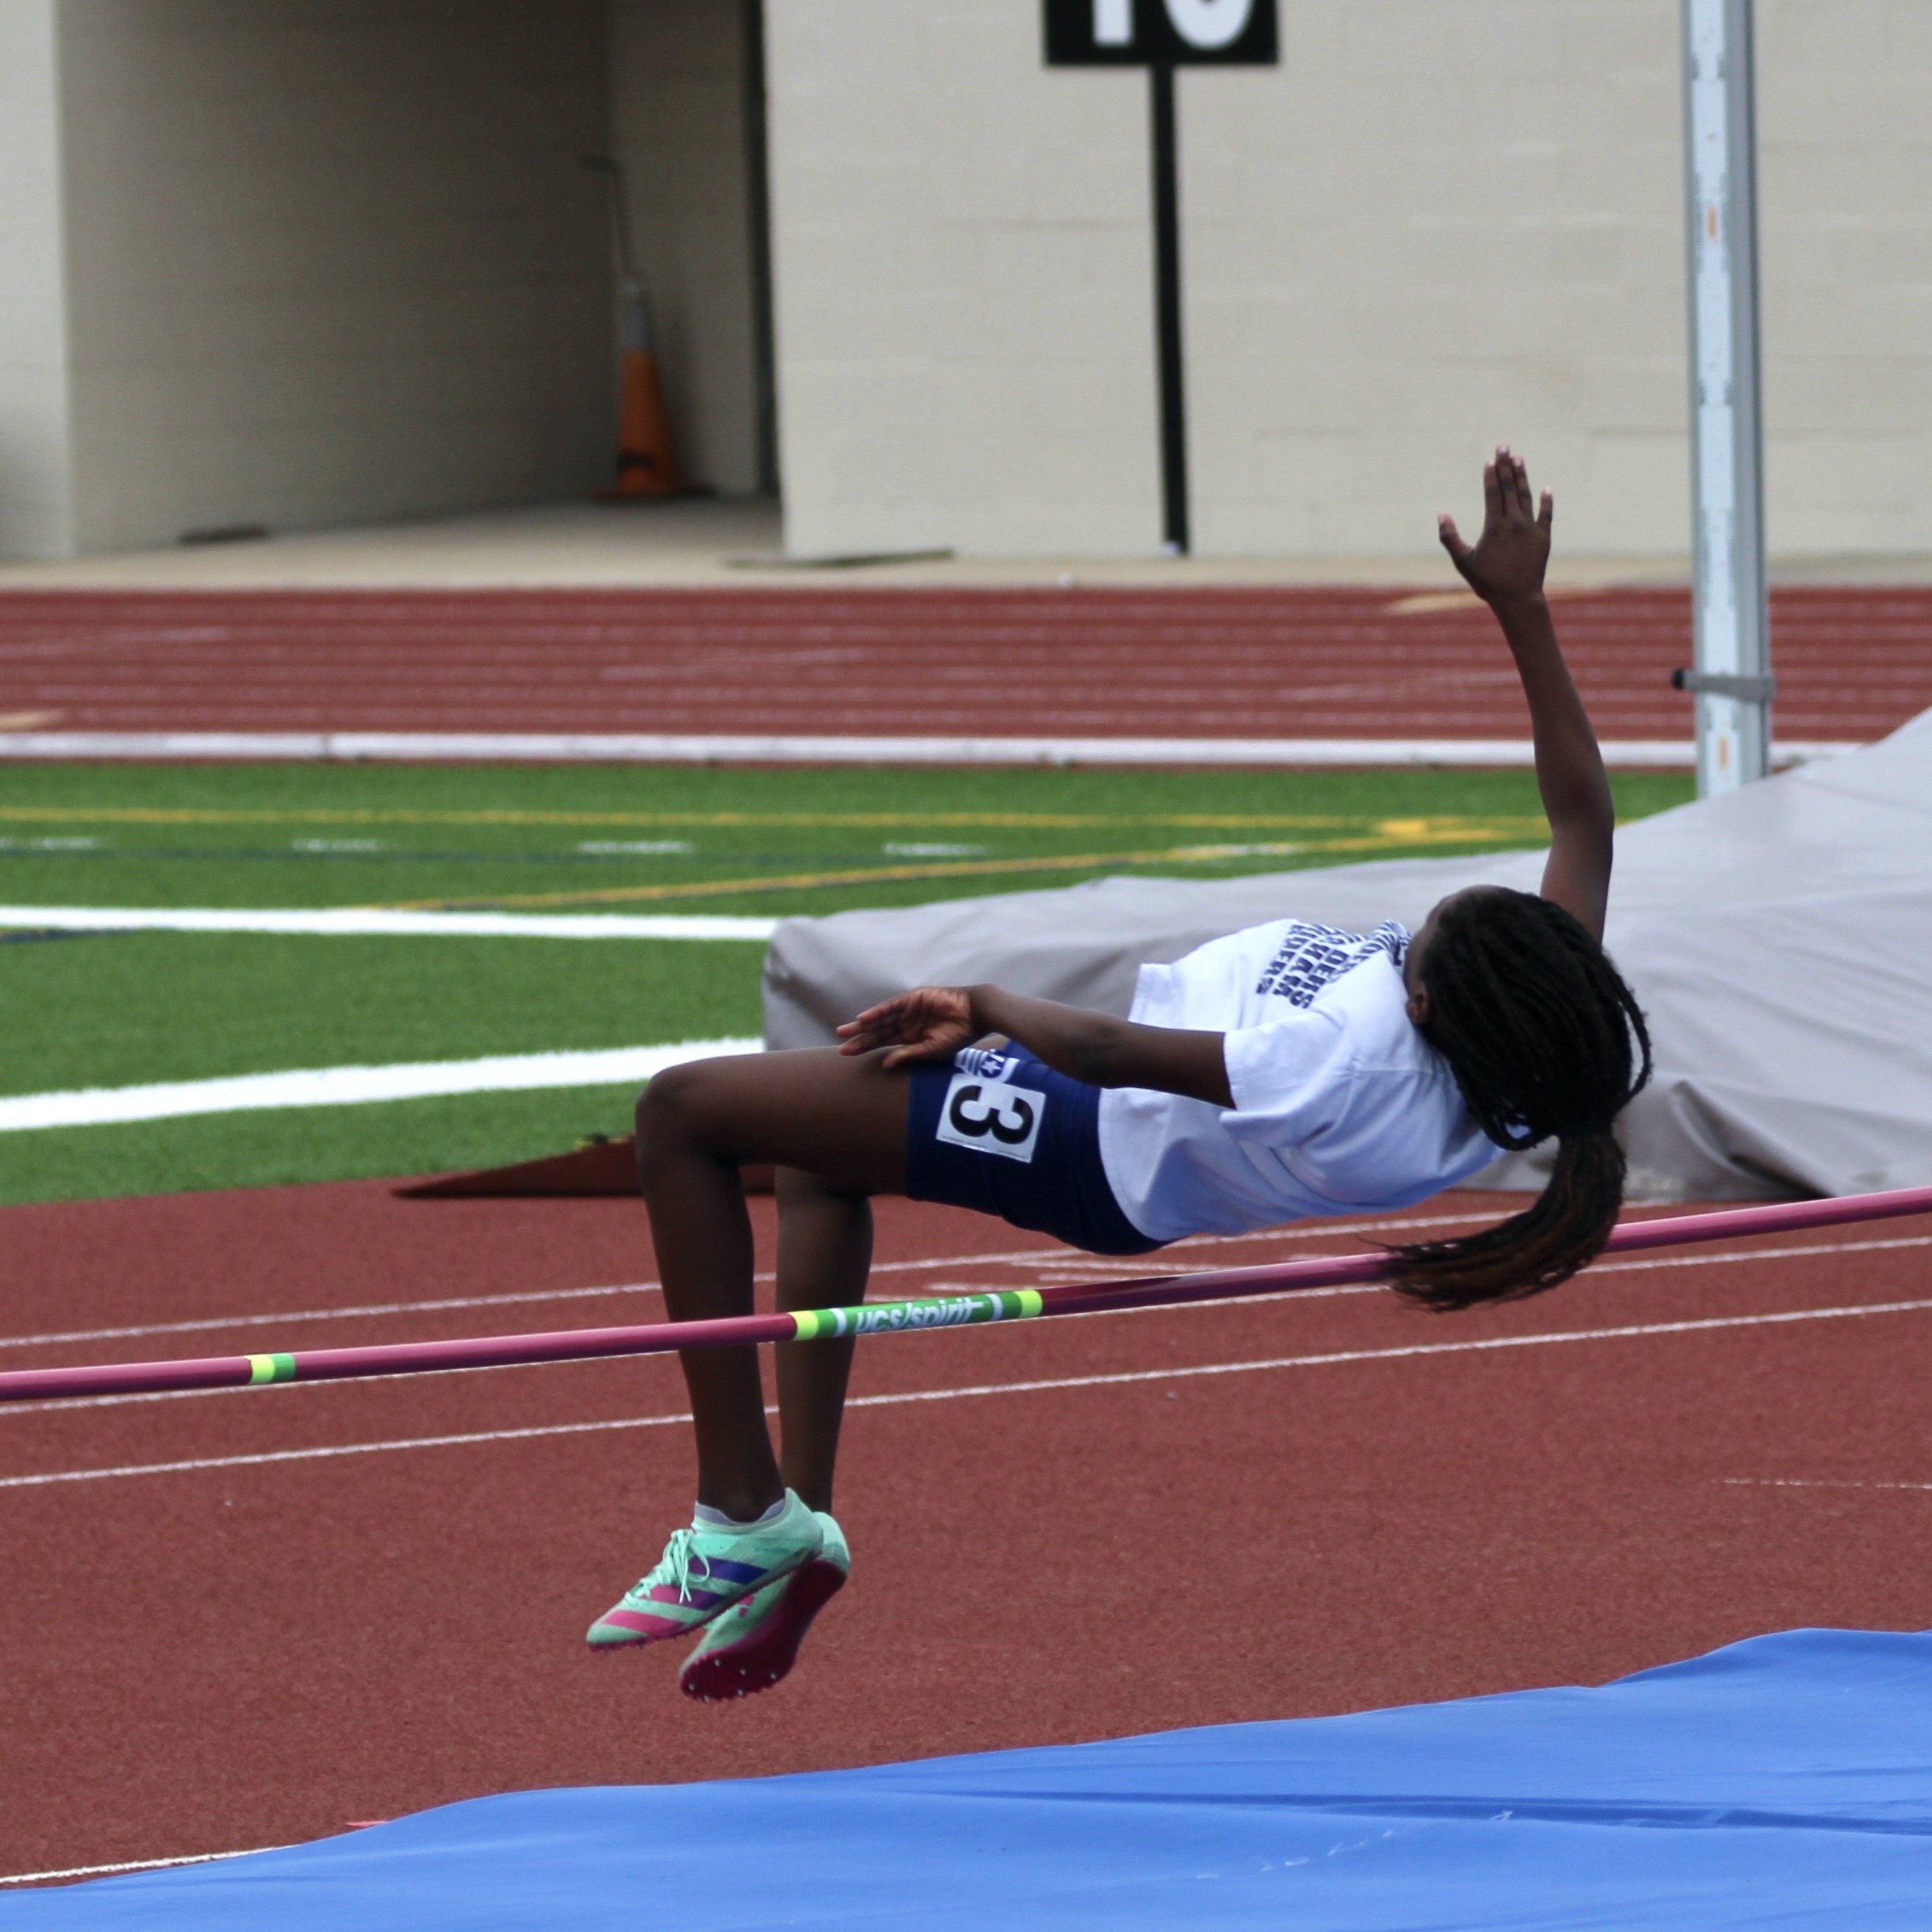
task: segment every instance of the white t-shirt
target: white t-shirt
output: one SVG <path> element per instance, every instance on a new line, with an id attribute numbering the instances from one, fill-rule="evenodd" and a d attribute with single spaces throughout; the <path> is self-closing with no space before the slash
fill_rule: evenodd
<path id="1" fill-rule="evenodd" d="M 1447 1064 L 1408 1018 L 1401 965 L 1411 935 L 1392 922 L 1366 936 L 1286 919 L 1209 942 L 1173 964 L 1142 965 L 1130 1017 L 1150 1025 L 1222 1032 L 1232 1108 L 1138 1088 L 1106 1090 L 1099 1101 L 1100 1151 L 1121 1210 L 1149 1238 L 1163 1241 L 1198 1232 L 1238 1232 L 1302 1217 L 1402 1208 L 1468 1176 L 1502 1152 L 1477 1127 Z"/>

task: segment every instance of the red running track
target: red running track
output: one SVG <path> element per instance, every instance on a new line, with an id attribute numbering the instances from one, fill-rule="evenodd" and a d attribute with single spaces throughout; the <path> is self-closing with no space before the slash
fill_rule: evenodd
<path id="1" fill-rule="evenodd" d="M 1513 672 L 1486 612 L 1418 594 L 1364 588 L 1057 589 L 398 592 L 21 592 L 0 595 L 0 716 L 36 717 L 63 730 L 718 733 L 1193 737 L 1522 737 L 1528 723 Z M 1779 735 L 1792 740 L 1870 740 L 1932 704 L 1932 587 L 1780 590 L 1772 602 Z M 1568 650 L 1603 737 L 1688 739 L 1691 705 L 1666 680 L 1690 656 L 1688 593 L 1678 590 L 1620 589 L 1563 597 L 1558 613 Z"/>
<path id="2" fill-rule="evenodd" d="M 1596 1680 L 1783 1626 L 1922 1627 L 1932 1454 L 1921 1358 L 1932 1328 L 1932 1217 L 1616 1262 L 1551 1295 L 1513 1308 L 1433 1319 L 1364 1289 L 892 1338 L 861 1347 L 840 1503 L 858 1564 L 786 1685 L 741 1705 L 700 1708 L 676 1695 L 674 1649 L 592 1657 L 582 1629 L 649 1562 L 690 1502 L 689 1446 L 683 1407 L 675 1364 L 661 1359 L 9 1411 L 1 1414 L 0 1876 L 284 1842 L 461 1796 L 530 1786 L 743 1775 Z M 10 1286 L 0 1354 L 10 1365 L 115 1358 L 140 1346 L 259 1348 L 472 1331 L 481 1321 L 638 1319 L 657 1309 L 650 1279 L 642 1210 L 627 1201 L 405 1202 L 361 1184 L 0 1210 Z M 1021 1285 L 1122 1272 L 959 1213 L 892 1201 L 880 1204 L 881 1293 Z M 1354 1250 L 1389 1230 L 1357 1225 L 1187 1247 L 1148 1269 Z M 1490 1204 L 1460 1196 L 1417 1210 L 1412 1221 Z M 754 1206 L 768 1253 L 770 1203 Z"/>

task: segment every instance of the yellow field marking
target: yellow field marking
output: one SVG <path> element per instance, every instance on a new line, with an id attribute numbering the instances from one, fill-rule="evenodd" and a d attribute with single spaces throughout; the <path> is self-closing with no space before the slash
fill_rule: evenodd
<path id="1" fill-rule="evenodd" d="M 550 907 L 703 898 L 845 885 L 1089 868 L 1100 865 L 1173 862 L 1172 851 L 1133 854 L 1094 854 L 902 866 L 732 880 L 655 884 L 586 892 L 500 896 L 476 900 L 436 900 L 387 904 L 380 910 L 400 910 Z"/>
<path id="2" fill-rule="evenodd" d="M 1112 866 L 1216 864 L 1244 854 L 1227 848 L 1190 846 L 1150 850 L 988 859 L 706 881 L 658 884 L 598 890 L 390 903 L 374 910 L 460 910 L 515 908 L 532 908 L 677 900 L 874 884 L 1079 870 Z M 1297 848 L 1298 854 L 1383 851 L 1421 844 L 1514 842 L 1520 836 L 1516 832 L 1446 826 L 1421 832 L 1405 829 L 1399 836 L 1375 835 L 1304 843 Z"/>
<path id="3" fill-rule="evenodd" d="M 972 812 L 585 812 L 481 809 L 442 811 L 374 808 L 266 810 L 142 807 L 0 806 L 0 822 L 156 824 L 280 824 L 613 826 L 704 828 L 817 827 L 890 829 L 916 826 L 1050 830 L 1142 825 L 1204 830 L 1335 830 L 1373 822 L 1367 815 L 1161 813 L 1110 814 Z M 1435 818 L 1420 823 L 1540 827 L 1540 818 L 1503 816 L 1480 819 Z"/>
<path id="4" fill-rule="evenodd" d="M 187 808 L 0 806 L 0 820 L 173 824 L 388 824 L 747 828 L 791 826 L 886 829 L 926 825 L 1023 829 L 1084 829 L 1118 824 L 1172 825 L 1205 829 L 1324 830 L 1360 823 L 1360 818 L 1330 815 L 1188 814 L 1112 814 L 986 812 L 756 812 L 748 811 L 611 812 L 478 809 L 436 811 L 400 808 L 231 809 Z"/>

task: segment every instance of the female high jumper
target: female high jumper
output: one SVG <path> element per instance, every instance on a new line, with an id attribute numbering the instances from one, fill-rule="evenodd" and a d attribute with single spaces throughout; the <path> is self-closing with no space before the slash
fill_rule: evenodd
<path id="1" fill-rule="evenodd" d="M 638 1160 L 669 1316 L 676 1321 L 748 1315 L 753 1307 L 753 1245 L 739 1170 L 749 1162 L 778 1166 L 777 1304 L 783 1310 L 856 1304 L 866 1292 L 874 1193 L 970 1207 L 1101 1255 L 1142 1254 L 1193 1232 L 1240 1232 L 1310 1216 L 1400 1209 L 1466 1178 L 1504 1151 L 1556 1139 L 1552 1178 L 1528 1208 L 1475 1234 L 1394 1248 L 1390 1277 L 1401 1292 L 1439 1311 L 1529 1294 L 1560 1283 L 1599 1254 L 1620 1208 L 1625 1162 L 1612 1126 L 1650 1072 L 1643 1017 L 1600 944 L 1612 861 L 1613 806 L 1592 727 L 1563 659 L 1543 588 L 1552 517 L 1550 494 L 1534 505 L 1523 463 L 1503 447 L 1484 470 L 1484 527 L 1472 549 L 1443 515 L 1439 537 L 1465 580 L 1492 608 L 1512 653 L 1532 718 L 1537 778 L 1552 840 L 1539 894 L 1474 886 L 1441 901 L 1414 935 L 1391 922 L 1364 936 L 1285 918 L 1209 943 L 1172 964 L 1144 967 L 1127 1021 L 983 986 L 910 990 L 841 1027 L 841 1047 L 694 1062 L 656 1077 L 638 1106 Z M 679 1680 L 686 1694 L 708 1700 L 764 1689 L 787 1673 L 810 1622 L 849 1572 L 847 1542 L 828 1511 L 852 1342 L 780 1344 L 776 1363 L 782 1456 L 773 1456 L 754 1348 L 688 1352 L 680 1358 L 694 1412 L 699 1472 L 694 1521 L 673 1534 L 658 1564 L 590 1628 L 598 1649 L 700 1634 Z"/>

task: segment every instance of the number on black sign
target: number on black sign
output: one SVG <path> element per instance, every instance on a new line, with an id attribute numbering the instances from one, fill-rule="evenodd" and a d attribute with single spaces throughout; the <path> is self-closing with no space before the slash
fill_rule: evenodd
<path id="1" fill-rule="evenodd" d="M 1253 9 L 1254 0 L 1165 0 L 1167 16 L 1175 32 L 1191 46 L 1204 50 L 1222 49 L 1229 46 L 1244 32 Z"/>

